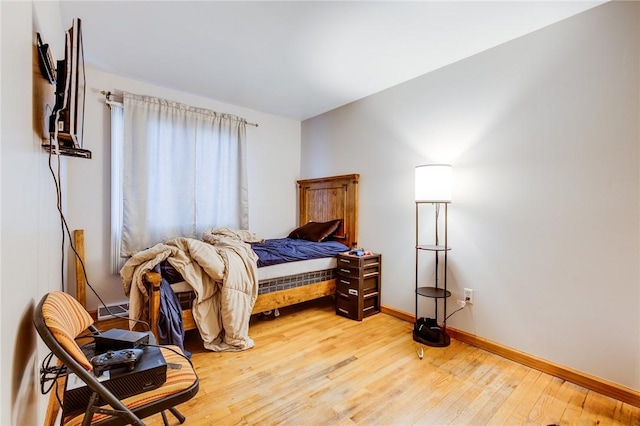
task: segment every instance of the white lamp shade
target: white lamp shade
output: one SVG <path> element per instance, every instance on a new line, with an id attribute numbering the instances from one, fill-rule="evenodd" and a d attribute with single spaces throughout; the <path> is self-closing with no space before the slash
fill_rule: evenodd
<path id="1" fill-rule="evenodd" d="M 451 202 L 452 182 L 452 166 L 443 164 L 430 164 L 415 167 L 415 202 L 442 202 L 446 203 Z"/>

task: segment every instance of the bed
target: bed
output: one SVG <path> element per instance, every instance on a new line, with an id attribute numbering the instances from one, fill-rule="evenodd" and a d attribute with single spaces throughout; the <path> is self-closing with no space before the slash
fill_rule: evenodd
<path id="1" fill-rule="evenodd" d="M 258 268 L 258 295 L 251 312 L 256 314 L 335 294 L 336 284 L 336 258 L 332 257 L 278 264 Z M 349 248 L 357 246 L 358 214 L 358 174 L 350 174 L 297 181 L 299 193 L 298 198 L 299 225 L 339 220 L 338 227 L 330 238 Z M 160 292 L 162 277 L 161 273 L 148 271 L 142 274 L 148 296 L 146 303 L 146 316 L 153 334 L 159 339 L 159 324 L 161 299 Z M 198 325 L 189 304 L 194 295 L 188 285 L 179 282 L 171 285 L 182 306 L 182 324 L 185 330 L 197 329 Z"/>

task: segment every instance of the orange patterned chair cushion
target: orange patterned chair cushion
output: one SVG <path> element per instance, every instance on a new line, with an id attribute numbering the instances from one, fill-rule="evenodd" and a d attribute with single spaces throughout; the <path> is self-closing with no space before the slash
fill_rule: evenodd
<path id="1" fill-rule="evenodd" d="M 153 390 L 127 398 L 122 401 L 124 405 L 133 410 L 147 404 L 164 398 L 168 395 L 174 394 L 187 389 L 196 382 L 197 376 L 188 360 L 184 357 L 172 351 L 171 348 L 181 354 L 182 352 L 178 346 L 162 346 L 161 351 L 167 364 L 180 364 L 180 368 L 167 368 L 167 381 L 161 386 Z M 82 424 L 84 413 L 65 421 L 65 426 L 78 426 Z M 94 414 L 92 423 L 102 420 L 108 417 L 106 414 Z"/>
<path id="2" fill-rule="evenodd" d="M 42 312 L 46 326 L 50 329 L 53 335 L 60 345 L 79 363 L 88 370 L 93 369 L 91 364 L 74 339 L 93 324 L 93 319 L 79 302 L 70 295 L 66 293 L 58 291 L 50 292 L 42 306 Z"/>

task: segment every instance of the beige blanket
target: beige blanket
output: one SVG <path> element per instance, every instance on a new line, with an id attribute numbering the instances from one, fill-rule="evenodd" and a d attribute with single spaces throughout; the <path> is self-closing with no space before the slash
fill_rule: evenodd
<path id="1" fill-rule="evenodd" d="M 242 241 L 255 241 L 260 240 L 248 232 L 223 228 L 206 231 L 203 239 L 208 242 L 187 238 L 178 238 L 140 252 L 130 258 L 120 272 L 125 293 L 130 297 L 130 318 L 139 319 L 148 300 L 147 292 L 142 280 L 143 275 L 165 259 L 181 273 L 184 279 L 193 289 L 196 295 L 193 307 L 194 319 L 204 342 L 205 348 L 215 351 L 236 351 L 248 349 L 255 345 L 248 333 L 250 316 L 257 297 L 258 285 L 256 265 L 257 257 L 249 245 Z"/>

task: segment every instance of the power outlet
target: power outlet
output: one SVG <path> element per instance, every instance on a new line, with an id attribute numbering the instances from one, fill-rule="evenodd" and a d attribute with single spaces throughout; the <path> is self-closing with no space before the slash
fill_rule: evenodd
<path id="1" fill-rule="evenodd" d="M 465 302 L 469 304 L 473 304 L 474 302 L 474 290 L 469 288 L 464 288 L 464 298 Z"/>

